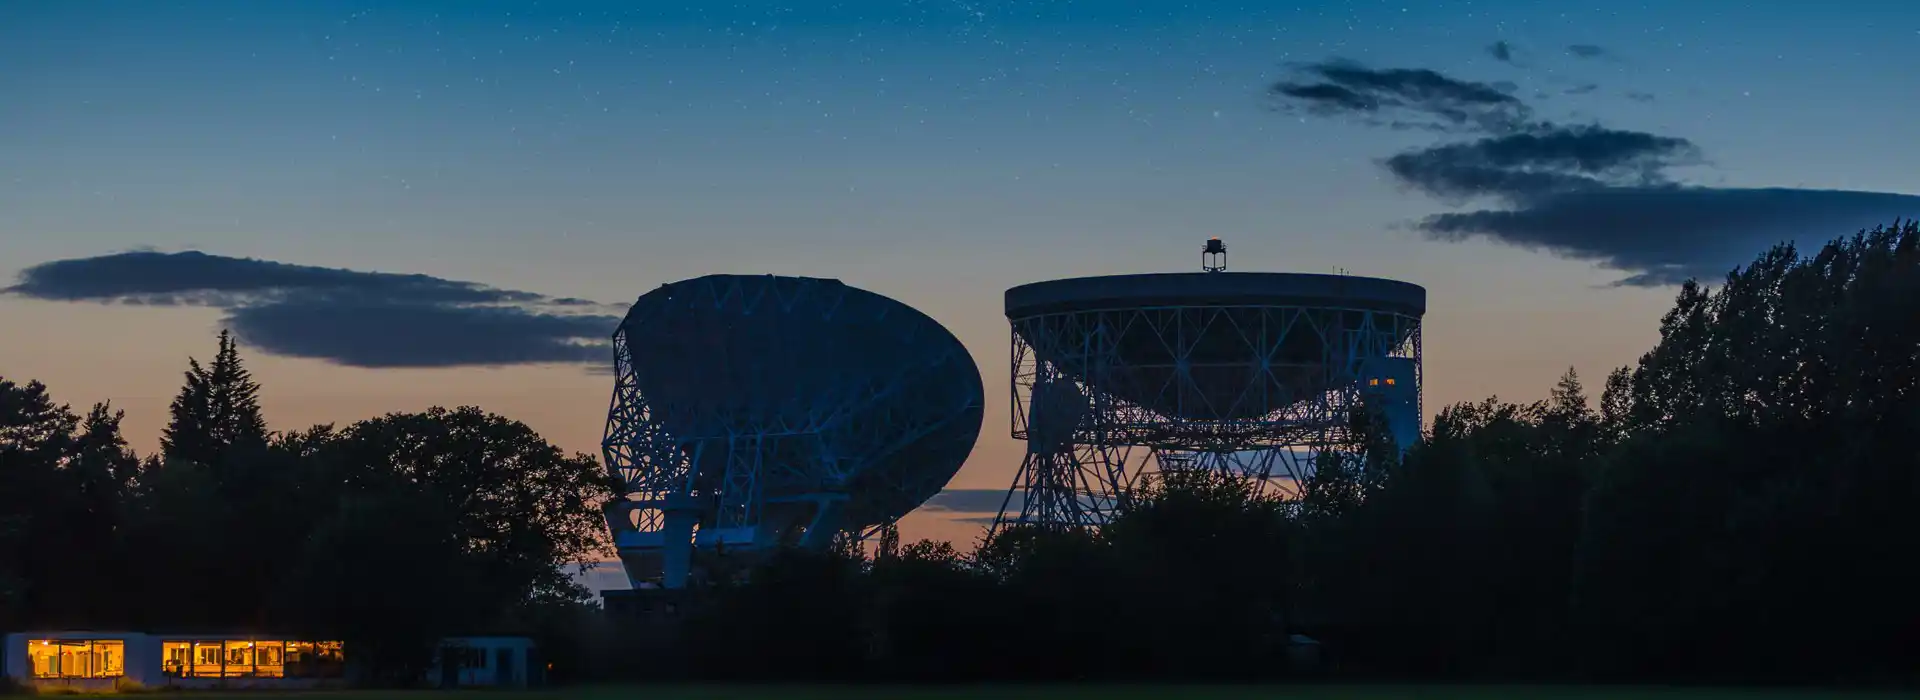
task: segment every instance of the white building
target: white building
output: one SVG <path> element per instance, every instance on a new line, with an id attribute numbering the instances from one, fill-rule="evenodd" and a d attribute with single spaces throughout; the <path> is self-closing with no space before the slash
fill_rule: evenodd
<path id="1" fill-rule="evenodd" d="M 239 635 L 218 636 L 121 632 L 73 631 L 7 634 L 0 669 L 18 685 L 47 689 L 62 688 L 85 691 L 103 691 L 127 688 L 229 688 L 300 689 L 344 685 L 350 676 L 344 645 L 337 641 L 305 641 L 274 637 Z M 544 668 L 529 668 L 535 661 L 531 639 L 512 637 L 452 638 L 443 641 L 442 658 L 459 657 L 451 673 L 438 662 L 426 682 L 436 686 L 496 685 L 525 688 Z"/>
<path id="2" fill-rule="evenodd" d="M 522 637 L 457 637 L 444 640 L 434 666 L 429 671 L 426 681 L 434 687 L 491 687 L 524 688 L 529 686 L 530 680 L 540 678 L 545 665 L 538 665 L 532 640 Z"/>

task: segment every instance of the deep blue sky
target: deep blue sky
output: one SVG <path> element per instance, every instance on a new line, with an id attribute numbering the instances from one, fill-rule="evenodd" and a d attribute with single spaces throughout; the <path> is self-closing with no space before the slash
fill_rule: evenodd
<path id="1" fill-rule="evenodd" d="M 620 304 L 661 283 L 714 271 L 833 276 L 918 306 L 956 331 L 977 356 L 994 397 L 1006 391 L 1001 289 L 1050 276 L 1191 268 L 1207 235 L 1228 239 L 1234 269 L 1333 270 L 1410 279 L 1431 289 L 1428 406 L 1489 396 L 1535 398 L 1569 365 L 1594 377 L 1647 348 L 1670 287 L 1608 287 L 1651 259 L 1720 270 L 1782 237 L 1843 235 L 1912 200 L 1752 196 L 1793 229 L 1728 232 L 1721 191 L 1689 190 L 1690 220 L 1553 219 L 1555 228 L 1449 243 L 1411 226 L 1424 215 L 1491 206 L 1437 199 L 1382 167 L 1382 158 L 1490 134 L 1382 128 L 1278 100 L 1267 88 L 1335 58 L 1375 69 L 1420 69 L 1506 91 L 1542 121 L 1686 139 L 1699 158 L 1661 165 L 1662 182 L 1702 188 L 1794 188 L 1920 194 L 1914 115 L 1920 114 L 1920 7 L 1911 2 L 1296 2 L 727 2 L 18 2 L 0 3 L 0 280 L 40 263 L 150 248 L 439 277 Z M 0 372 L 45 379 L 69 402 L 116 399 L 141 445 L 150 445 L 186 353 L 207 354 L 220 311 L 55 303 L 0 297 L 0 327 L 33 330 L 0 344 Z M 608 380 L 571 367 L 356 369 L 255 350 L 272 420 L 284 427 L 467 401 L 523 419 L 572 449 L 595 450 Z M 1019 458 L 997 399 L 980 448 L 956 486 L 1003 487 Z M 296 355 L 303 338 L 276 336 L 283 355 Z"/>

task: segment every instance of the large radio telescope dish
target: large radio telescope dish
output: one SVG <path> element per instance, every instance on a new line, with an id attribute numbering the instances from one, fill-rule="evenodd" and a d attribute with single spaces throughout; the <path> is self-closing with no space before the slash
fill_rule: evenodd
<path id="1" fill-rule="evenodd" d="M 614 335 L 617 381 L 603 446 L 609 468 L 625 487 L 625 498 L 609 509 L 609 523 L 628 575 L 635 585 L 684 586 L 693 549 L 753 550 L 783 544 L 821 547 L 841 532 L 859 533 L 903 516 L 943 489 L 970 453 L 982 427 L 983 385 L 977 366 L 959 340 L 932 318 L 898 301 L 832 280 L 775 276 L 712 275 L 669 284 L 640 297 Z"/>
<path id="2" fill-rule="evenodd" d="M 1051 280 L 1014 287 L 1005 293 L 1005 310 L 1012 332 L 1013 436 L 1028 442 L 1028 451 L 994 531 L 1016 522 L 1048 528 L 1097 527 L 1126 501 L 1133 480 L 1151 459 L 1157 469 L 1211 469 L 1241 474 L 1286 494 L 1325 456 L 1351 456 L 1361 447 L 1354 420 L 1365 411 L 1380 419 L 1388 437 L 1402 449 L 1418 441 L 1421 429 L 1421 328 L 1427 300 L 1425 288 L 1399 280 L 1322 274 L 1225 272 L 1224 244 L 1213 238 L 1203 251 L 1205 272 L 1119 275 Z"/>

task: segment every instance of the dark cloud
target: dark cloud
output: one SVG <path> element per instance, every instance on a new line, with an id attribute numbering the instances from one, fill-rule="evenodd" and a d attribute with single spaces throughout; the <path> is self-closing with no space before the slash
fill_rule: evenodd
<path id="1" fill-rule="evenodd" d="M 1813 235 L 1820 240 L 1920 213 L 1920 196 L 1873 192 L 1776 188 L 1740 189 L 1669 185 L 1644 187 L 1612 186 L 1569 190 L 1533 197 L 1513 209 L 1437 214 L 1422 220 L 1417 226 L 1435 239 L 1453 241 L 1481 238 L 1599 264 L 1632 274 L 1616 284 L 1628 286 L 1663 286 L 1677 284 L 1691 278 L 1714 280 L 1771 245 Z"/>
<path id="2" fill-rule="evenodd" d="M 29 298 L 81 302 L 203 306 L 225 309 L 227 324 L 243 342 L 271 354 L 316 359 L 357 367 L 438 367 L 548 363 L 608 363 L 611 355 L 607 340 L 620 320 L 614 315 L 586 313 L 605 308 L 593 301 L 544 295 L 428 276 L 335 269 L 191 252 L 171 253 L 141 251 L 43 263 L 21 272 L 18 284 L 0 292 Z"/>
<path id="3" fill-rule="evenodd" d="M 1495 84 L 1458 80 L 1427 69 L 1373 69 L 1351 61 L 1336 60 L 1303 66 L 1303 80 L 1277 82 L 1270 87 L 1270 93 L 1316 114 L 1355 116 L 1376 123 L 1400 127 L 1451 130 L 1467 129 L 1499 131 L 1518 127 L 1529 118 L 1531 110 L 1519 99 Z"/>
<path id="4" fill-rule="evenodd" d="M 1666 183 L 1663 168 L 1699 161 L 1698 149 L 1685 139 L 1592 126 L 1542 126 L 1529 131 L 1400 153 L 1385 160 L 1384 164 L 1400 181 L 1434 196 L 1455 201 L 1487 196 L 1497 197 L 1518 205 L 1541 195 L 1607 186 L 1642 186 Z"/>
<path id="5" fill-rule="evenodd" d="M 1589 59 L 1594 59 L 1606 57 L 1610 55 L 1609 51 L 1603 47 L 1597 45 L 1587 44 L 1575 44 L 1567 47 L 1568 53 L 1576 58 Z"/>
<path id="6" fill-rule="evenodd" d="M 1593 93 L 1599 89 L 1599 84 L 1588 83 L 1566 89 L 1563 93 L 1569 95 L 1581 95 Z"/>
<path id="7" fill-rule="evenodd" d="M 1629 99 L 1645 103 L 1650 103 L 1655 101 L 1655 96 L 1650 93 L 1638 91 L 1630 91 L 1624 94 Z"/>
<path id="8" fill-rule="evenodd" d="M 1530 106 L 1493 100 L 1494 86 L 1457 80 L 1431 71 L 1359 69 L 1325 74 L 1328 82 L 1304 86 L 1321 91 L 1344 90 L 1368 109 L 1347 109 L 1283 82 L 1275 91 L 1316 107 L 1318 113 L 1350 116 L 1369 123 L 1390 104 L 1482 130 L 1478 138 L 1405 151 L 1380 162 L 1403 185 L 1451 204 L 1464 205 L 1477 200 L 1502 207 L 1431 215 L 1414 224 L 1433 240 L 1457 241 L 1481 238 L 1599 264 L 1628 274 L 1620 285 L 1665 286 L 1692 278 L 1715 279 L 1772 245 L 1814 235 L 1819 240 L 1893 220 L 1920 216 L 1920 196 L 1896 193 L 1780 188 L 1714 188 L 1681 182 L 1673 169 L 1706 162 L 1700 149 L 1687 139 L 1593 125 L 1573 126 L 1524 119 Z M 1586 59 L 1612 55 L 1599 46 L 1577 45 L 1568 50 Z M 1476 89 L 1387 88 L 1394 85 L 1480 86 Z M 1486 106 L 1495 117 L 1475 119 L 1464 105 Z M 1627 93 L 1633 100 L 1652 101 L 1647 93 Z"/>
<path id="9" fill-rule="evenodd" d="M 1002 505 L 1007 502 L 1008 489 L 945 489 L 928 500 L 922 508 L 927 511 L 974 515 L 985 515 L 988 522 L 1001 511 Z M 1016 490 L 1008 507 L 1017 512 L 1023 504 L 1023 493 Z"/>
<path id="10" fill-rule="evenodd" d="M 89 258 L 55 261 L 35 266 L 22 272 L 19 284 L 4 291 L 39 299 L 73 301 L 109 301 L 129 303 L 229 306 L 276 296 L 349 293 L 433 303 L 512 303 L 544 301 L 540 295 L 426 276 L 354 271 L 212 255 L 196 251 L 173 253 L 138 251 Z"/>
<path id="11" fill-rule="evenodd" d="M 1514 63 L 1514 46 L 1507 41 L 1501 40 L 1490 44 L 1487 48 L 1488 53 L 1494 58 L 1499 61 L 1507 63 Z"/>
<path id="12" fill-rule="evenodd" d="M 539 313 L 515 306 L 462 306 L 369 299 L 297 298 L 265 304 L 238 307 L 230 311 L 227 322 L 243 342 L 275 355 L 327 360 L 341 365 L 374 368 L 478 366 L 548 363 L 612 363 L 612 350 L 600 340 L 611 336 L 620 319 L 612 316 Z"/>

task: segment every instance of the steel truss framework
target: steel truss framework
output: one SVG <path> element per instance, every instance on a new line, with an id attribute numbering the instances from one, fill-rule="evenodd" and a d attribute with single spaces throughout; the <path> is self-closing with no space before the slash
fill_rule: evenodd
<path id="1" fill-rule="evenodd" d="M 957 340 L 929 318 L 905 318 L 900 303 L 828 280 L 713 275 L 675 284 L 674 294 L 642 297 L 613 337 L 616 379 L 602 446 L 607 466 L 626 496 L 608 508 L 608 523 L 633 585 L 681 587 L 693 572 L 695 553 L 761 549 L 778 544 L 827 547 L 865 539 L 939 491 L 971 449 L 980 427 L 983 392 L 974 362 Z"/>
<path id="2" fill-rule="evenodd" d="M 1241 475 L 1280 495 L 1291 496 L 1323 452 L 1358 450 L 1352 419 L 1364 400 L 1390 411 L 1409 412 L 1416 434 L 1421 413 L 1421 318 L 1407 313 L 1326 306 L 1236 306 L 1220 305 L 1123 308 L 1053 313 L 1012 319 L 1012 436 L 1028 443 L 1028 452 L 989 535 L 1016 524 L 1052 529 L 1098 527 L 1129 499 L 1139 478 L 1152 469 L 1213 469 Z M 1392 365 L 1402 374 L 1398 404 L 1380 400 L 1378 373 Z"/>

